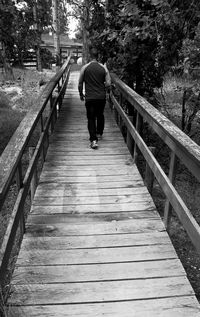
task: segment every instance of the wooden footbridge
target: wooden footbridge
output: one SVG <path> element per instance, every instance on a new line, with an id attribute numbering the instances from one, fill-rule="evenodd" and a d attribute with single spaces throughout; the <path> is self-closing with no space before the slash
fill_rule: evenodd
<path id="1" fill-rule="evenodd" d="M 166 230 L 172 206 L 198 251 L 200 250 L 200 232 L 199 227 L 173 186 L 173 173 L 175 166 L 176 157 L 180 157 L 185 165 L 199 178 L 200 166 L 200 148 L 149 104 L 113 75 L 112 79 L 119 97 L 118 101 L 111 92 L 112 108 L 108 105 L 105 112 L 106 122 L 105 131 L 98 150 L 91 150 L 89 146 L 85 108 L 79 97 L 77 89 L 78 71 L 69 71 L 68 60 L 46 87 L 37 104 L 24 119 L 2 155 L 0 164 L 1 168 L 0 194 L 2 209 L 14 178 L 18 193 L 1 248 L 1 286 L 3 291 L 12 254 L 12 247 L 17 239 L 23 238 L 12 279 L 10 295 L 7 301 L 7 316 L 14 317 L 73 317 L 77 316 L 86 317 L 102 316 L 115 317 L 179 317 L 200 317 L 200 307 L 181 263 L 173 247 Z M 168 177 L 163 171 L 150 150 L 139 135 L 143 118 L 171 149 L 171 158 Z M 164 223 L 160 218 L 150 194 L 153 174 L 166 195 L 166 201 Z M 136 166 L 139 148 L 148 163 L 145 186 Z M 25 173 L 24 158 L 27 153 L 33 131 L 39 131 L 35 150 L 29 151 L 32 155 Z M 125 100 L 129 100 L 129 107 L 134 108 L 135 125 L 122 106 Z M 31 211 L 26 218 L 26 201 L 31 189 Z M 126 127 L 126 144 L 118 126 L 123 123 Z M 39 178 L 39 166 L 44 164 Z"/>

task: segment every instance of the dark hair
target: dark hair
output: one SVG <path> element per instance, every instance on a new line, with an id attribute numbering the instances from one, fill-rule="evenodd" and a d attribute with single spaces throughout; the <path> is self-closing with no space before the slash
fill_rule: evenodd
<path id="1" fill-rule="evenodd" d="M 93 48 L 90 49 L 90 54 L 91 58 L 93 58 L 97 59 L 98 57 L 98 50 L 97 49 L 93 47 Z"/>

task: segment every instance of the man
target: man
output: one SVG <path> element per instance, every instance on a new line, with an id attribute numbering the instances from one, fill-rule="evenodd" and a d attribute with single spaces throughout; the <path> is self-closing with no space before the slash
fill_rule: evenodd
<path id="1" fill-rule="evenodd" d="M 96 48 L 91 48 L 90 53 L 91 61 L 87 64 L 82 67 L 79 78 L 78 91 L 79 89 L 80 99 L 83 101 L 85 97 L 85 103 L 87 114 L 88 124 L 88 128 L 90 139 L 90 145 L 92 149 L 98 149 L 98 138 L 102 137 L 104 129 L 104 110 L 106 102 L 106 89 L 110 86 L 111 82 L 110 76 L 108 71 L 106 67 L 97 61 L 98 57 L 98 52 Z M 85 95 L 84 97 L 83 90 L 83 82 L 85 85 Z"/>

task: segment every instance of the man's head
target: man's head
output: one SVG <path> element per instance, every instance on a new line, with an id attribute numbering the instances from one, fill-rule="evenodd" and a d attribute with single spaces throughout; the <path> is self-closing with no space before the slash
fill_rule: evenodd
<path id="1" fill-rule="evenodd" d="M 97 49 L 93 47 L 93 48 L 90 49 L 90 57 L 93 59 L 98 59 L 98 50 Z"/>

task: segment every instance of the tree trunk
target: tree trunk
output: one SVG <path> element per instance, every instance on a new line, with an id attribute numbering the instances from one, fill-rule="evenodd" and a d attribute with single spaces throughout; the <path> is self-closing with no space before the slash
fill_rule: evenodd
<path id="1" fill-rule="evenodd" d="M 5 80 L 14 80 L 14 77 L 12 68 L 9 63 L 7 59 L 6 54 L 5 46 L 3 45 L 2 49 L 2 53 L 1 54 L 3 63 L 3 67 L 5 74 L 4 76 Z"/>
<path id="2" fill-rule="evenodd" d="M 83 6 L 84 4 L 83 11 L 83 20 L 82 24 L 83 30 L 83 64 L 86 64 L 89 60 L 89 41 L 88 37 L 89 19 L 89 14 L 90 4 L 89 0 L 85 0 Z"/>
<path id="3" fill-rule="evenodd" d="M 36 48 L 36 53 L 37 65 L 37 69 L 40 73 L 42 70 L 42 63 L 41 58 L 40 45 L 38 44 Z"/>
<path id="4" fill-rule="evenodd" d="M 37 70 L 41 72 L 42 70 L 42 66 L 40 50 L 40 45 L 41 35 L 37 21 L 37 3 L 35 3 L 33 7 L 33 11 L 34 23 L 35 21 L 34 26 L 34 30 L 35 28 L 37 38 L 36 43 L 36 54 L 37 66 Z"/>
<path id="5" fill-rule="evenodd" d="M 53 28 L 54 46 L 54 53 L 56 61 L 56 65 L 59 66 L 60 66 L 60 42 L 59 33 L 58 16 L 58 7 L 57 0 L 53 0 L 52 2 L 52 6 L 53 22 Z"/>

